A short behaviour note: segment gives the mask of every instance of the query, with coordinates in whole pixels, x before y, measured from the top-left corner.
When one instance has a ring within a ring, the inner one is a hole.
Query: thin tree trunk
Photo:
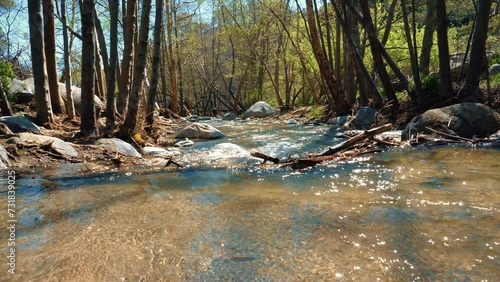
[[[437,0],[427,0],[426,16],[424,23],[425,26],[424,31],[424,36],[422,42],[421,54],[420,59],[420,70],[424,75],[428,75],[429,71],[431,56],[431,52],[433,44],[433,38],[434,32],[436,28],[436,8]]]
[[[418,61],[413,44],[413,41],[410,28],[407,11],[408,7],[405,0],[401,0],[401,6],[403,17],[404,27],[406,38],[410,59],[412,70],[413,78],[415,85],[415,90],[417,98],[420,102],[422,99],[422,87],[421,83],[419,70]]]
[[[110,56],[109,69],[107,78],[106,111],[105,113],[106,117],[106,126],[112,127],[115,123],[115,99],[116,79],[117,75],[116,72],[117,68],[118,48],[118,22],[119,0],[109,0],[110,16]]]
[[[485,45],[488,33],[489,16],[489,12],[492,4],[492,0],[478,0],[478,9],[472,41],[469,64],[467,70],[464,87],[460,91],[460,97],[466,100],[479,101],[483,99],[482,94],[479,88],[480,77],[487,67],[485,49]]]
[[[155,12],[154,39],[153,51],[152,72],[152,79],[151,84],[149,90],[147,107],[146,108],[146,128],[151,132],[154,120],[154,108],[156,101],[156,97],[158,90],[158,84],[160,72],[160,63],[161,35],[163,19],[163,0],[155,0],[156,11]]]
[[[95,19],[94,14],[95,0],[81,0],[82,32],[82,52],[81,83],[82,83],[81,94],[82,105],[81,112],[81,134],[84,136],[88,136],[96,132],[96,118],[94,106],[95,78],[95,58],[96,54],[95,29]]]
[[[174,54],[173,49],[173,42],[172,35],[173,31],[172,12],[172,4],[171,0],[166,0],[166,5],[167,27],[168,53],[169,63],[168,65],[170,73],[171,93],[172,91],[170,106],[171,111],[176,114],[179,114],[179,101],[178,92],[177,77],[177,73]]]
[[[384,45],[387,43],[390,33],[392,26],[392,22],[393,22],[395,7],[396,9],[397,0],[392,0],[392,1],[388,9],[387,14],[386,25],[381,43]]]
[[[11,116],[13,115],[12,110],[8,101],[6,93],[7,91],[4,89],[2,79],[0,79],[0,106],[1,116]]]
[[[64,61],[65,69],[64,76],[66,91],[66,109],[69,119],[75,119],[75,111],[73,99],[72,89],[71,74],[71,70],[69,49],[68,34],[67,28],[66,7],[66,0],[61,0],[61,16],[63,28],[63,33],[64,55]]]
[[[41,0],[34,0],[32,1],[28,1],[28,10],[30,22],[29,26],[30,28],[30,41],[32,61],[32,65],[34,77],[35,91],[35,98],[37,110],[37,120],[41,123],[50,123],[53,121],[53,117],[49,92],[47,86],[47,73],[45,63],[45,59],[44,42],[42,30],[43,30],[42,23],[43,23],[42,16],[42,5]]]
[[[438,49],[439,53],[440,76],[441,94],[445,99],[452,97],[453,93],[450,65],[449,53],[448,36],[447,32],[448,26],[447,13],[446,9],[445,0],[436,0],[437,24]]]
[[[43,0],[44,28],[44,37],[46,64],[50,95],[53,113],[59,114],[64,113],[64,104],[60,95],[59,89],[57,69],[55,35],[54,10],[54,0]]]
[[[151,0],[143,0],[140,28],[136,53],[134,57],[134,65],[135,67],[132,88],[129,99],[128,107],[125,120],[123,126],[123,133],[135,133],[137,124],[137,115],[140,102],[140,99],[143,87],[142,86],[145,75],[145,67],[148,43],[149,24],[149,20],[151,8]]]
[[[178,82],[178,86],[180,110],[179,109],[180,113],[181,116],[185,116],[185,101],[183,80],[182,69],[182,64],[180,56],[180,50],[178,37],[178,33],[177,24],[174,24],[174,28],[173,26],[175,39],[176,42],[175,47],[177,59],[177,63],[176,68],[177,66]],[[174,23],[177,23],[177,7],[174,7],[173,12],[174,19]]]
[[[109,64],[109,58],[107,50],[105,37],[104,34],[102,25],[97,12],[96,8],[94,12],[95,14],[96,33],[99,47],[99,49],[98,47],[100,57],[102,62],[106,79],[110,76],[109,72],[110,67]],[[104,96],[104,91],[103,94]]]
[[[121,70],[121,74],[120,79],[118,82],[119,90],[119,94],[117,102],[117,109],[118,113],[123,114],[127,106],[130,91],[131,83],[132,64],[134,52],[134,35],[136,31],[136,19],[135,8],[137,4],[137,0],[127,0],[127,7],[126,22],[124,38],[124,47]]]
[[[370,48],[371,50],[375,68],[378,74],[386,94],[389,101],[392,101],[394,107],[398,108],[398,101],[395,92],[384,64],[380,49],[378,44],[376,44],[376,31],[370,14],[369,5],[367,0],[361,0],[359,4],[362,12],[363,13],[363,17],[366,22],[365,28],[367,29],[367,33],[370,41]]]
[[[312,0],[306,0],[307,14],[307,19],[309,26],[311,37],[311,44],[322,74],[334,103],[334,109],[339,113],[345,112],[349,108],[343,95],[336,78],[335,78],[328,62],[325,54],[323,53],[315,20],[315,16],[313,7]]]

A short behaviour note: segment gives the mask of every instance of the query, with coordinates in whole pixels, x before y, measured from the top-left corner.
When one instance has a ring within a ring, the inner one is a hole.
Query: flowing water
[[[288,168],[260,167],[257,159],[251,158],[247,150],[255,150],[278,157],[319,151],[339,140],[328,135],[329,128],[325,126],[288,125],[266,121],[225,123],[211,122],[229,136],[222,140],[197,143],[194,147],[182,149],[184,155],[176,160],[188,167],[182,170],[141,173],[112,172],[95,176],[30,177],[17,179],[17,255],[15,276],[7,273],[6,259],[7,239],[2,239],[0,280],[7,281],[349,281],[498,281],[500,274],[500,149],[442,147],[438,148],[400,148],[342,163],[328,163],[307,169],[294,171]],[[7,201],[0,201],[0,222],[7,222]],[[8,238],[7,230],[1,228],[0,238]],[[6,200],[7,195],[3,187],[1,195]]]

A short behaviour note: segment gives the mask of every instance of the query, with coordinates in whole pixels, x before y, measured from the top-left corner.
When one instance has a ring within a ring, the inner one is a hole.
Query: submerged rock
[[[143,151],[145,155],[159,157],[166,157],[166,158],[180,155],[180,152],[176,150],[169,150],[161,148],[149,146],[147,146],[143,148]]]
[[[229,112],[225,114],[222,118],[222,120],[226,121],[235,120],[236,120],[237,117],[236,116],[234,113]]]
[[[2,123],[6,125],[13,133],[28,132],[37,133],[35,134],[40,134],[40,129],[33,123],[27,119],[25,118],[14,116],[3,116],[5,117],[0,117],[0,123]]]
[[[34,145],[32,144],[41,145],[45,145],[50,143],[51,149],[63,156],[67,157],[74,158],[78,157],[78,153],[71,144],[60,139],[55,137],[34,134],[24,132],[26,133],[20,133],[17,139],[17,144],[28,145]]]
[[[270,105],[263,101],[259,101],[253,105],[243,114],[241,118],[244,119],[251,117],[255,117],[257,118],[271,116],[277,113]]]
[[[287,119],[286,121],[285,119],[285,124],[292,125],[296,125],[298,124],[297,120],[293,119]]]
[[[95,141],[94,145],[96,145],[107,150],[114,151],[116,151],[124,155],[142,158],[142,157],[138,151],[130,144],[120,139],[116,138],[102,138]]]
[[[5,169],[11,166],[10,161],[8,157],[6,149],[0,144],[0,169]]]
[[[489,107],[483,104],[467,102],[442,108],[428,110],[424,113],[414,118],[405,128],[402,133],[402,140],[406,140],[418,133],[432,133],[426,128],[428,127],[445,133],[452,134],[467,138],[471,138],[475,136],[480,137],[487,137],[496,132],[500,129],[500,114]]]
[[[370,128],[374,122],[375,124],[377,111],[375,109],[368,107],[364,107],[359,109],[356,113],[352,122],[353,125],[358,129],[366,129]]]
[[[189,138],[185,138],[185,140],[177,141],[179,142],[174,143],[174,146],[179,147],[187,147],[195,145],[193,141],[188,139]]]
[[[346,124],[348,120],[348,116],[338,116],[327,122],[327,124],[338,126],[342,126]]]
[[[217,139],[225,137],[225,135],[220,131],[214,127],[210,125],[202,123],[194,123],[190,125],[189,125],[183,129],[177,134],[176,138],[182,138],[203,139]]]

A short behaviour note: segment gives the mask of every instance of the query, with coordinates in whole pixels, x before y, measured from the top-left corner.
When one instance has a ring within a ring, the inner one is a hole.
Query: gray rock
[[[234,113],[229,112],[225,114],[222,118],[222,120],[228,121],[235,120],[236,120],[237,117],[236,116]]]
[[[187,147],[195,145],[193,141],[188,139],[189,138],[185,138],[185,140],[177,141],[179,142],[174,143],[174,146],[179,147]]]
[[[52,149],[56,152],[63,156],[76,158],[78,157],[78,153],[71,144],[60,139],[55,137],[40,135],[29,133],[20,133],[17,142],[23,145],[33,145],[31,144],[43,145],[49,143]]]
[[[425,128],[427,127],[449,134],[455,134],[462,137],[471,138],[474,136],[481,137],[486,137],[496,132],[500,129],[500,114],[483,104],[467,102],[442,108],[434,109],[429,110],[413,119],[402,132],[402,140],[408,140],[413,135],[420,133],[433,133]]]
[[[496,75],[496,74],[500,73],[500,64],[493,64],[489,69],[489,74],[492,76]]]
[[[82,102],[81,97],[81,88],[73,86],[72,87],[72,93],[75,110],[79,115],[81,112],[81,106]],[[98,96],[94,95],[94,103],[96,114],[98,116],[104,107],[103,103]],[[59,89],[62,97],[65,102],[66,100],[66,87],[64,83],[59,83]]]
[[[357,129],[369,129],[374,122],[375,124],[377,111],[375,109],[368,107],[364,107],[359,109],[356,113],[352,123]]]
[[[244,119],[251,117],[254,117],[259,118],[264,117],[271,116],[277,113],[274,109],[270,107],[270,105],[263,101],[259,101],[253,105],[243,114],[241,118]]]
[[[217,139],[225,137],[223,133],[214,127],[210,125],[202,123],[194,123],[189,125],[183,129],[177,134],[176,138],[181,138],[202,139]]]
[[[3,123],[0,122],[0,134],[5,135],[12,135],[13,133],[8,127],[8,126]]]
[[[200,117],[199,116],[198,121],[209,121],[214,119],[212,117],[202,116],[204,117]]]
[[[297,120],[290,118],[292,119],[289,119],[285,120],[285,124],[292,125],[296,125],[298,124]]]
[[[4,124],[14,133],[26,132],[30,132],[40,134],[40,129],[33,123],[27,119],[21,117],[13,116],[3,116],[5,117],[0,117],[0,122]]]
[[[338,116],[327,122],[327,124],[335,125],[337,126],[341,126],[345,125],[348,119],[348,116]]]
[[[180,152],[176,150],[169,150],[161,148],[149,146],[147,146],[143,148],[143,151],[145,155],[159,157],[164,157],[169,158],[167,157],[172,157],[180,155]]]
[[[98,146],[107,150],[116,152],[116,151],[122,154],[127,156],[131,156],[135,157],[142,158],[142,157],[138,151],[130,144],[120,139],[116,138],[101,138],[97,140],[96,140],[94,144]]]
[[[17,103],[28,103],[32,101],[34,97],[34,83],[32,77],[31,79],[27,79],[23,81],[16,79],[12,79],[12,84],[10,90],[10,94],[14,97],[14,101]]]
[[[493,138],[500,139],[500,130],[490,136],[490,138]]]
[[[5,169],[11,166],[10,161],[8,157],[6,149],[0,144],[0,169]]]

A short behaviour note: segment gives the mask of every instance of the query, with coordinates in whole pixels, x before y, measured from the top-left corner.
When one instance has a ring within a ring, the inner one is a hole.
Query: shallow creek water
[[[345,281],[498,281],[500,274],[500,150],[492,149],[443,147],[439,148],[398,148],[345,163],[328,163],[304,170],[259,167],[259,160],[250,157],[247,150],[254,150],[280,157],[303,152],[318,152],[339,140],[327,135],[329,128],[325,126],[286,125],[282,123],[254,121],[227,123],[211,122],[229,136],[222,140],[197,143],[194,147],[183,149],[183,156],[176,160],[188,166],[184,170],[141,173],[110,173],[84,177],[65,176],[49,178],[37,177],[17,179],[17,260],[15,277],[7,274],[6,263],[0,263],[0,281]],[[6,192],[2,187],[0,206],[0,222],[7,222]],[[6,261],[6,240],[2,239],[1,258]],[[7,231],[2,227],[1,238],[7,238]]]

